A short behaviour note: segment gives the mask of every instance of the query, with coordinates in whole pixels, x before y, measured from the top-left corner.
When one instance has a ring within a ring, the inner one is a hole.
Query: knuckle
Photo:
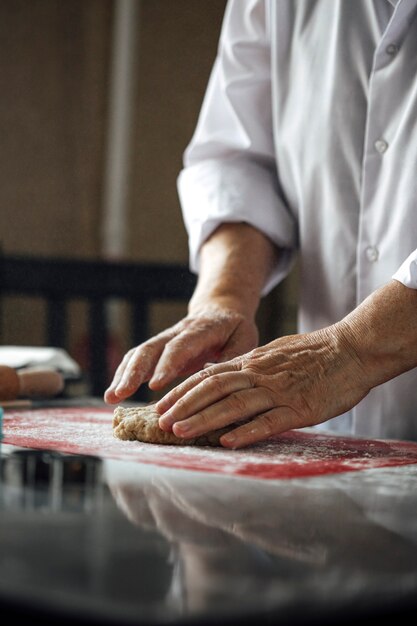
[[[132,356],[128,368],[134,373],[144,368],[149,368],[155,360],[155,350],[153,346],[148,343],[140,345],[136,348],[135,352]]]
[[[187,356],[192,354],[193,350],[192,346],[191,346],[187,337],[183,335],[179,335],[168,342],[165,349],[167,353],[171,354],[179,352],[186,358]]]
[[[153,352],[153,347],[148,343],[146,343],[139,347],[138,347],[136,356],[142,360],[146,360],[152,356]]]
[[[264,399],[266,404],[270,410],[279,405],[279,398],[276,392],[276,390],[273,390],[265,386],[263,386],[262,390]]]
[[[142,349],[146,349],[146,350],[158,348],[161,344],[165,343],[168,339],[167,339],[166,335],[165,335],[161,333],[149,339],[138,346],[138,348]]]
[[[172,329],[175,336],[184,334],[185,332],[187,335],[196,334],[206,331],[207,327],[203,320],[198,318],[190,317],[186,317],[178,322]]]
[[[195,373],[191,378],[191,380],[198,382],[202,382],[206,380],[211,377],[210,370],[208,369],[203,369]]]
[[[185,396],[181,396],[177,398],[175,402],[175,410],[181,412],[182,410],[187,408],[188,404],[187,405],[187,400]]]
[[[270,413],[263,415],[261,419],[260,417],[260,421],[263,430],[267,436],[274,434],[275,431],[277,426],[277,422],[276,417],[271,413]]]
[[[238,415],[238,416],[247,414],[248,405],[244,397],[238,392],[233,392],[227,399],[227,403],[232,411]]]
[[[216,393],[217,394],[221,396],[225,394],[226,390],[225,380],[224,379],[221,375],[217,374],[212,374],[210,380],[210,386]]]
[[[203,429],[207,429],[211,427],[210,425],[211,419],[210,415],[204,410],[201,411],[197,413],[196,412],[196,416],[203,427]]]
[[[253,388],[259,386],[259,381],[257,376],[255,372],[253,372],[250,370],[246,370],[245,372],[246,380],[247,378],[249,388]]]
[[[125,384],[130,385],[135,385],[140,377],[141,370],[139,366],[136,364],[126,370],[125,380]]]
[[[125,367],[134,356],[137,349],[136,347],[133,347],[126,352],[119,367]]]
[[[242,366],[247,369],[252,370],[256,369],[258,362],[257,350],[255,349],[249,352],[248,352],[241,357],[242,362]]]

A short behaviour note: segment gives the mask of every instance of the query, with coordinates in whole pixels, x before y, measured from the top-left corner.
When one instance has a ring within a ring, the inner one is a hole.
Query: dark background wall
[[[115,8],[114,0],[1,0],[0,10],[0,243],[4,252],[9,253],[99,258],[102,254],[101,233],[103,214],[104,165],[108,124],[111,47]],[[182,154],[193,132],[216,50],[226,0],[137,0],[139,7],[137,18],[138,63],[135,67],[131,137],[131,163],[127,194],[127,237],[122,256],[128,260],[187,262],[187,242],[177,195],[176,181],[182,162]],[[28,324],[28,313],[32,321],[43,314],[40,303],[11,300],[3,304],[1,343],[34,345],[43,342],[33,323]],[[294,306],[293,288],[289,283],[272,294],[262,305],[260,318],[264,334],[293,331]],[[185,312],[184,305],[161,307],[154,312],[154,331],[173,322]],[[74,342],[82,331],[76,328]],[[281,301],[281,310],[277,312],[277,299]]]

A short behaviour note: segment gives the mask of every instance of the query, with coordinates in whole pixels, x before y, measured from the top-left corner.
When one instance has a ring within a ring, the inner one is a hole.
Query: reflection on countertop
[[[143,466],[125,466],[106,461],[105,470],[106,478],[117,503],[131,521],[142,528],[159,531],[172,545],[176,545],[183,576],[183,586],[187,591],[188,611],[203,611],[214,605],[227,608],[232,598],[243,609],[252,610],[254,597],[263,608],[278,606],[289,610],[299,604],[318,608],[347,605],[357,602],[372,603],[411,594],[417,590],[417,470],[416,466],[295,480],[269,481],[245,480],[184,472],[159,471],[155,473]]]
[[[0,523],[0,600],[51,610],[75,617],[104,619],[118,624],[199,623],[199,620],[248,620],[258,624],[262,618],[285,617],[287,623],[307,624],[347,615],[409,605],[417,594],[417,465],[290,480],[258,480],[176,470],[141,464],[2,446],[1,460]]]

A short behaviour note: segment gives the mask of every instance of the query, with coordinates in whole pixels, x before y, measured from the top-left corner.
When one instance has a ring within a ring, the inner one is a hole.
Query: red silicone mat
[[[136,442],[120,441],[113,436],[111,424],[113,409],[109,408],[54,408],[30,410],[7,410],[3,417],[3,443],[24,447],[61,451],[67,453],[91,455],[100,457],[126,460],[174,468],[249,477],[260,479],[284,479],[363,470],[373,468],[404,465],[417,463],[417,443],[388,440],[373,440],[334,436],[294,430],[243,450],[228,450],[221,448],[155,445]]]

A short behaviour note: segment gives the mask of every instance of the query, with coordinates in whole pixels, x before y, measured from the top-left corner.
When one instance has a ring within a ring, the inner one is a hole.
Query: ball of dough
[[[189,439],[184,439],[176,436],[171,432],[165,432],[160,429],[158,422],[160,416],[152,405],[141,407],[118,407],[114,410],[113,421],[113,432],[114,436],[122,440],[139,441],[149,443],[174,445],[213,446],[220,446],[219,439],[225,433],[233,429],[236,425],[231,425],[227,427],[213,431],[197,437]]]

